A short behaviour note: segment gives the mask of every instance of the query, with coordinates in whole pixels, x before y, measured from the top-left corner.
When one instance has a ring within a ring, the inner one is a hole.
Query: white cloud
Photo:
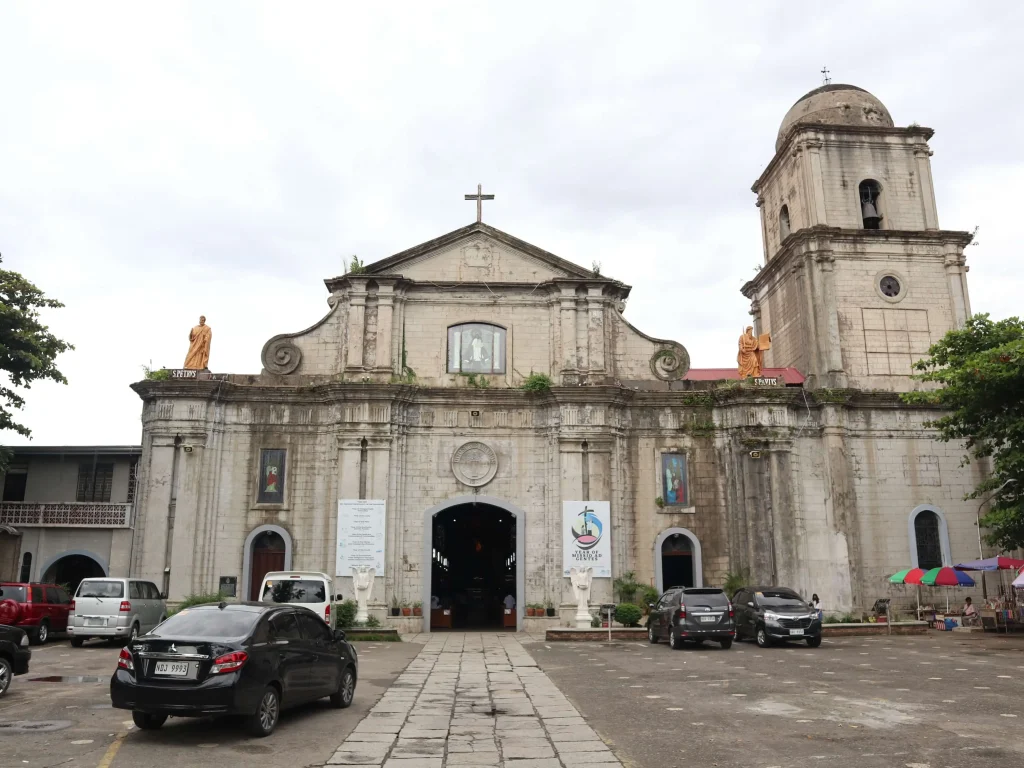
[[[327,311],[322,278],[339,273],[351,253],[373,261],[468,223],[474,211],[461,197],[480,181],[499,198],[486,206],[485,221],[533,243],[634,285],[627,318],[650,335],[683,341],[697,367],[729,365],[749,306],[738,290],[762,259],[759,218],[749,187],[771,157],[778,125],[791,103],[819,83],[818,70],[827,63],[837,81],[863,85],[886,103],[899,125],[916,121],[935,128],[933,167],[942,226],[953,229],[980,227],[980,245],[968,250],[973,309],[1002,317],[1018,312],[1022,281],[1015,257],[1014,224],[1024,164],[1017,138],[1022,132],[1018,31],[1024,19],[1018,7],[931,3],[927,10],[869,1],[836,8],[808,2],[716,6],[685,3],[516,3],[268,4],[225,2],[154,5],[5,5],[0,12],[0,67],[5,73],[4,119],[0,121],[0,242],[5,268],[19,270],[68,307],[45,315],[54,330],[78,346],[60,360],[71,386],[40,385],[29,391],[25,418],[37,444],[137,442],[140,402],[127,387],[147,361],[176,366],[184,358],[188,328],[205,312],[214,331],[212,363],[217,371],[258,372],[260,348],[270,335],[305,328]]]

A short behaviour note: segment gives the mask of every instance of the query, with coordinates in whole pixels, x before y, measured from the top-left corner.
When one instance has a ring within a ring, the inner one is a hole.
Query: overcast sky
[[[52,330],[77,347],[59,360],[70,386],[36,385],[21,416],[37,445],[139,443],[141,403],[127,385],[142,377],[141,365],[181,366],[190,328],[204,312],[213,330],[211,367],[215,372],[258,373],[262,345],[272,335],[306,328],[328,311],[323,278],[341,273],[351,253],[371,262],[470,223],[476,207],[462,198],[480,183],[498,199],[485,205],[484,221],[586,267],[601,261],[604,273],[634,286],[626,317],[651,336],[677,339],[689,349],[694,367],[731,366],[750,304],[738,291],[763,258],[758,214],[750,187],[771,158],[780,119],[802,94],[820,85],[823,64],[835,80],[867,88],[886,104],[898,126],[914,122],[935,128],[933,170],[942,228],[981,231],[968,253],[972,307],[998,318],[1019,314],[1023,284],[1018,232],[1024,176],[1021,33],[1024,15],[1021,4],[808,3],[573,2],[205,3],[186,4],[22,3],[0,2],[0,248],[6,269],[18,270],[67,307],[45,313]],[[0,444],[21,445],[25,438],[0,433]]]

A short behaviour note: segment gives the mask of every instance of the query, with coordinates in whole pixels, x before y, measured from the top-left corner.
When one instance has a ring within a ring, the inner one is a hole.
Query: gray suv
[[[754,639],[760,647],[765,648],[775,643],[795,640],[804,641],[812,648],[820,647],[822,640],[822,624],[818,613],[792,589],[774,586],[743,587],[733,597],[736,613],[736,627],[738,640],[745,637]]]
[[[723,590],[718,588],[678,588],[667,591],[657,603],[649,605],[648,638],[652,645],[665,638],[674,649],[681,649],[686,641],[700,646],[707,639],[718,642],[724,650],[730,648],[735,636],[735,629],[732,605]]]
[[[73,647],[79,647],[89,638],[121,639],[130,640],[139,635],[147,633],[165,620],[167,615],[165,602],[158,589],[152,582],[126,578],[90,578],[82,581],[72,601],[67,630]]]

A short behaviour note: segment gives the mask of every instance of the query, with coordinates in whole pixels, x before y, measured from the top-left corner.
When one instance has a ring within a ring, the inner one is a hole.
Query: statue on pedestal
[[[204,370],[208,368],[212,335],[212,329],[205,324],[206,316],[200,316],[198,325],[193,327],[189,335],[190,346],[183,367],[185,369]]]
[[[570,572],[570,582],[577,602],[576,623],[576,628],[590,628],[591,618],[589,611],[589,597],[592,578],[592,567],[571,567]]]
[[[368,619],[368,602],[372,589],[375,576],[375,568],[364,566],[352,567],[353,582],[356,596],[357,608],[355,619],[356,623],[365,623]]]
[[[741,379],[761,377],[762,373],[764,351],[771,349],[771,336],[767,332],[758,337],[753,335],[753,326],[748,326],[743,335],[739,338],[737,359],[739,375]]]

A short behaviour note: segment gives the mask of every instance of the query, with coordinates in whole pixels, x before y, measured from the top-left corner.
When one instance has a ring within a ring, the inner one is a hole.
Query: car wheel
[[[84,643],[84,638],[71,638],[70,643],[72,647],[77,648],[81,648]]]
[[[247,725],[250,733],[258,737],[265,737],[270,735],[276,726],[280,712],[280,699],[277,689],[272,686],[267,686],[261,698],[255,713],[249,717]]]
[[[812,648],[816,648],[820,646],[822,642],[822,638],[819,634],[819,636],[807,637],[806,640],[808,646]]]
[[[356,684],[356,678],[352,668],[346,668],[342,674],[338,691],[330,696],[331,705],[337,708],[346,708],[350,706],[353,700]]]
[[[49,638],[49,627],[48,622],[44,620],[38,627],[36,634],[35,642],[40,645],[45,644]]]
[[[756,630],[756,639],[757,645],[761,648],[767,648],[772,644],[764,626],[758,626]]]
[[[683,641],[677,637],[675,627],[672,627],[670,631],[669,638],[669,643],[672,649],[679,650],[683,648]]]
[[[138,728],[142,730],[154,730],[159,729],[167,720],[167,715],[158,715],[150,714],[138,711],[133,711],[132,715],[133,721]]]
[[[4,695],[8,689],[11,683],[13,675],[13,670],[10,662],[0,656],[0,698]]]
[[[731,638],[727,638],[720,641],[721,648],[724,650],[728,650],[732,647],[733,641]]]
[[[648,639],[650,644],[657,644],[658,639],[655,633],[653,625],[648,625]]]

